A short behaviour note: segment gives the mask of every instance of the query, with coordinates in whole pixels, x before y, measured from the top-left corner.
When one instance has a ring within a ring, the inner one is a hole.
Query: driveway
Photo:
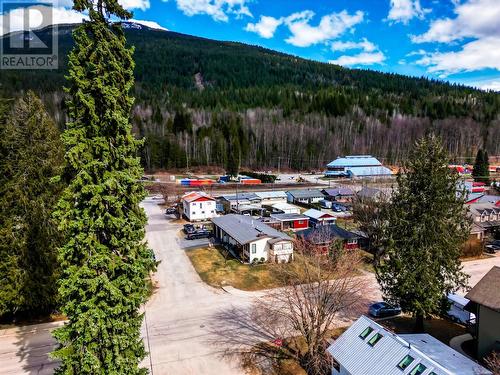
[[[221,336],[229,336],[234,340],[258,340],[259,336],[248,315],[249,307],[263,293],[255,292],[225,291],[211,287],[202,282],[182,248],[183,240],[177,235],[181,227],[165,217],[156,200],[148,199],[142,204],[148,216],[147,241],[161,262],[154,278],[157,289],[145,307],[145,322],[142,327],[146,348],[151,354],[143,363],[143,367],[148,367],[153,375],[182,374],[235,375],[243,373],[235,361],[228,361],[222,358],[222,346],[216,343]],[[52,374],[55,365],[47,356],[55,344],[49,332],[56,325],[52,323],[0,331],[0,375],[35,374],[45,375]],[[493,265],[500,265],[500,257],[463,263],[465,271],[471,275],[471,284],[475,284]],[[372,301],[380,298],[380,291],[372,274],[366,278],[371,286],[364,292]],[[346,324],[357,317],[353,316],[343,319]]]

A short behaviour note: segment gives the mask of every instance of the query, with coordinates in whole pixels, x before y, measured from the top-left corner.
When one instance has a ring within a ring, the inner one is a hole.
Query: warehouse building
[[[389,169],[383,166],[381,162],[374,157],[369,155],[358,155],[356,156],[347,156],[338,158],[327,165],[327,170],[324,175],[327,177],[346,177],[350,178],[376,176],[389,176],[393,173]]]

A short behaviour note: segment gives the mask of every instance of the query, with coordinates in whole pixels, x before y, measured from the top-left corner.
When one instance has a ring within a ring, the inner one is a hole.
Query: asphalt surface
[[[228,343],[235,339],[241,342],[263,339],[263,335],[255,330],[248,315],[250,306],[262,296],[263,292],[242,292],[233,288],[215,289],[203,283],[193,268],[182,247],[182,239],[178,235],[180,228],[179,224],[175,224],[164,215],[156,200],[148,199],[143,204],[148,216],[147,241],[161,262],[155,277],[157,288],[154,294],[145,307],[145,322],[143,326],[143,335],[146,348],[151,355],[143,361],[143,366],[148,367],[153,375],[182,374],[234,375],[243,373],[236,361],[227,359],[223,355]],[[47,355],[56,346],[50,332],[58,323],[46,324],[0,330],[0,375],[31,374],[45,375],[51,374],[57,365]],[[464,269],[471,277],[470,281],[473,286],[494,265],[500,266],[500,256],[483,260],[464,263]],[[380,292],[373,276],[369,274],[366,278],[369,285],[364,294],[367,301],[380,300]],[[341,318],[345,325],[358,316],[346,316]]]

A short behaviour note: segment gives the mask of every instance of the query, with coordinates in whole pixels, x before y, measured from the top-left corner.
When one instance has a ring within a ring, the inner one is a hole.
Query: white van
[[[458,323],[466,325],[475,320],[475,314],[474,314],[466,310],[465,311],[465,307],[470,301],[466,298],[456,294],[448,294],[447,298],[450,303],[450,307],[447,314],[452,320]]]

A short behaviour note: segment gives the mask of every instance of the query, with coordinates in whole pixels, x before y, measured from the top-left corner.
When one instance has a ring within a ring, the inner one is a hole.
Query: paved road
[[[157,259],[162,261],[155,276],[158,288],[145,308],[146,318],[143,330],[146,346],[152,355],[143,362],[145,367],[152,365],[153,375],[182,374],[234,375],[243,373],[236,366],[234,361],[228,361],[220,357],[222,348],[216,341],[221,336],[245,340],[255,338],[260,334],[253,330],[250,319],[246,314],[251,304],[262,294],[230,290],[227,292],[209,287],[201,281],[181,247],[181,239],[177,234],[180,226],[169,221],[154,200],[145,200],[144,206],[149,219],[147,229],[147,240],[155,252]],[[47,354],[54,346],[54,341],[49,334],[54,324],[47,324],[0,331],[0,375],[31,374],[45,375],[52,374],[56,364],[50,361]],[[471,275],[471,285],[475,284],[493,265],[500,265],[500,257],[484,260],[464,263],[465,270]],[[372,299],[378,299],[380,294],[373,276],[369,276],[370,286],[366,292]]]

